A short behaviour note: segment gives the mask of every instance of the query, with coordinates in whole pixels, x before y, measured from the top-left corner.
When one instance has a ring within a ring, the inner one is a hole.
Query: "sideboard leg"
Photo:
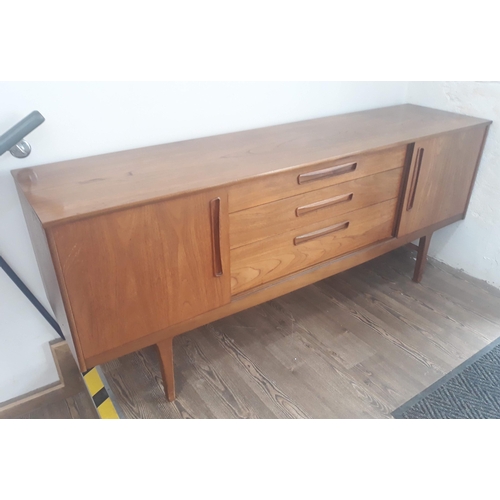
[[[170,402],[174,401],[176,397],[175,390],[174,368],[173,359],[173,338],[169,338],[157,344],[157,348],[159,355],[162,375],[165,393],[167,398]]]
[[[421,282],[427,261],[427,256],[431,238],[433,233],[431,233],[420,238],[418,247],[416,264],[414,270],[413,281],[417,283]]]

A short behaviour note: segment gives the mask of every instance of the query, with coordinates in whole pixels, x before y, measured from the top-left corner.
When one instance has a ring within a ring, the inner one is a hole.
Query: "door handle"
[[[355,171],[357,167],[357,162],[352,162],[354,163],[345,164],[337,166],[325,168],[320,170],[304,173],[299,175],[297,179],[299,184],[303,184],[309,182],[336,176]]]
[[[223,275],[223,268],[221,250],[221,197],[210,200],[210,206],[211,225],[212,233],[212,245],[213,267],[214,276],[219,277]]]
[[[351,201],[353,197],[353,192],[347,194],[341,195],[331,198],[297,208],[296,211],[296,216],[299,217],[316,210],[332,206],[337,204],[346,202]]]
[[[294,245],[298,245],[324,236],[330,234],[334,232],[340,231],[348,228],[350,223],[349,221],[344,221],[346,222],[339,223],[304,235],[298,236],[294,238]]]
[[[410,211],[413,207],[415,199],[417,187],[419,179],[421,168],[424,152],[424,148],[419,148],[417,152],[416,159],[416,165],[413,176],[412,181],[412,186],[410,191],[410,195],[408,199],[407,207],[406,211]]]

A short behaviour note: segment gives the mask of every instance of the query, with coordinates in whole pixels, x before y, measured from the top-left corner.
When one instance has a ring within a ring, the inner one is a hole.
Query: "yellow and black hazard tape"
[[[119,412],[118,412],[110,396],[110,393],[103,382],[104,377],[99,372],[97,367],[95,367],[82,374],[85,382],[101,419],[120,419]]]

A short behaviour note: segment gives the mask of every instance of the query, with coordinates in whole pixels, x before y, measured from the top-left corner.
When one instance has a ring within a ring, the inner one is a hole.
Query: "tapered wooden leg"
[[[433,233],[427,235],[420,238],[417,253],[417,258],[413,277],[413,281],[417,283],[421,282],[427,261],[427,256],[431,238]]]
[[[176,397],[175,390],[174,368],[173,359],[173,338],[171,338],[158,343],[157,345],[160,361],[162,375],[165,393],[167,398],[170,402],[174,401]]]

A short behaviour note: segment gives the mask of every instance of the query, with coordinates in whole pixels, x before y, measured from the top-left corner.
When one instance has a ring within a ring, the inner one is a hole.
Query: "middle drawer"
[[[308,226],[316,222],[398,197],[403,168],[398,168],[392,170],[312,191],[230,214],[230,245],[233,249],[295,229]]]

